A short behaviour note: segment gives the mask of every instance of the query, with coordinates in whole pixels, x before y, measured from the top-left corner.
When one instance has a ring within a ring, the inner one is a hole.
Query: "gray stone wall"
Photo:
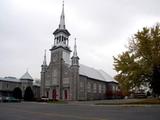
[[[38,86],[33,86],[33,85],[32,81],[24,80],[22,81],[21,79],[21,82],[7,81],[0,80],[0,96],[12,96],[12,94],[15,88],[17,88],[17,87],[21,89],[22,93],[22,97],[23,96],[25,91],[27,87],[31,87],[33,91],[35,99],[36,98],[40,98],[40,87]]]
[[[79,75],[80,82],[79,85],[79,89],[80,87],[79,92],[79,100],[87,100],[87,77]]]
[[[65,62],[63,56],[63,51],[64,51],[68,52],[66,50],[60,47],[61,48],[54,49],[56,50],[51,51],[51,60],[46,72],[46,77],[45,88],[46,88],[45,92],[46,96],[48,94],[50,99],[53,99],[53,91],[56,91],[56,99],[70,99],[70,89],[69,91],[70,83],[70,68],[69,68],[70,66],[66,63]],[[68,53],[69,55],[69,52]]]
[[[71,66],[71,81],[70,86],[71,96],[71,100],[78,100],[79,98],[79,70],[78,66]]]
[[[17,87],[21,88],[21,83],[20,82],[16,82],[4,81],[0,81],[0,90],[5,91],[12,91],[15,90],[13,89]]]
[[[22,96],[24,96],[25,91],[27,87],[31,87],[33,91],[33,81],[31,80],[23,80],[25,79],[21,80],[21,84]]]
[[[40,87],[38,86],[33,86],[34,99],[35,98],[36,99],[40,98]]]
[[[79,83],[80,89],[79,100],[94,100],[105,99],[106,97],[106,88],[107,82],[105,82],[97,80],[92,79],[85,76],[80,75],[80,85]]]
[[[107,92],[106,97],[110,99],[113,99],[117,97],[116,94],[116,93],[118,90],[118,84],[113,82],[108,82],[107,85]]]
[[[45,77],[46,73],[45,72],[41,72],[41,84],[40,91],[41,97],[45,96],[45,83],[46,85],[45,81]]]
[[[71,99],[70,94],[71,90],[70,92],[70,82],[71,78],[70,73],[70,66],[64,62],[62,68],[62,87],[63,85],[62,92],[62,97],[63,95],[62,99],[65,100],[70,100]]]

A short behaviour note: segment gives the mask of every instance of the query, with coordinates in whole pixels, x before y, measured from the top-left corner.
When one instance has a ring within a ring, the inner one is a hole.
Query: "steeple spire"
[[[64,7],[64,2],[63,0],[62,9],[62,14],[61,12],[59,27],[53,32],[54,38],[54,45],[51,49],[51,50],[55,49],[60,46],[66,48],[71,52],[68,45],[69,45],[69,39],[70,33],[69,32],[65,27],[65,22]]]
[[[77,50],[76,39],[75,37],[75,42],[74,47],[73,56],[71,57],[72,61],[72,65],[78,65],[79,67],[79,57],[77,55]]]
[[[65,29],[65,21],[64,8],[64,2],[63,0],[62,7],[62,12],[60,18],[59,30],[60,29]]]
[[[44,58],[43,65],[47,65],[46,58],[46,48],[45,51]]]
[[[74,48],[73,57],[77,57],[77,47],[76,43],[76,39],[75,37],[75,41]]]

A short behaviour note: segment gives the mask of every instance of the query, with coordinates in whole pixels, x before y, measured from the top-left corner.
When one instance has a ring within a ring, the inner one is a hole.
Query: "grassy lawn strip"
[[[119,103],[96,103],[96,105],[154,105],[159,104],[160,106],[160,99],[146,99],[144,100],[135,102],[131,102]]]
[[[56,101],[52,100],[47,102],[47,103],[60,104],[68,104],[68,102],[67,101],[57,100]]]

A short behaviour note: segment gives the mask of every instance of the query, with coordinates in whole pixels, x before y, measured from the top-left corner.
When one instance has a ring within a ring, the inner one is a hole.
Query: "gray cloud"
[[[144,26],[151,26],[158,22],[160,18],[160,10],[159,6],[160,2],[159,0],[115,0],[81,0],[77,1],[73,0],[66,0],[65,3],[65,7],[66,23],[67,29],[71,32],[72,36],[70,38],[70,47],[73,48],[73,39],[77,37],[78,50],[78,54],[80,58],[80,63],[88,65],[99,69],[103,69],[107,72],[113,76],[115,73],[113,70],[113,60],[112,56],[115,56],[120,53],[125,49],[124,45],[128,43],[127,41],[129,37]],[[53,44],[53,37],[52,32],[58,27],[61,10],[61,1],[57,0],[0,0],[0,61],[0,76],[6,76],[10,75],[20,77],[25,71],[28,68],[33,77],[39,78],[41,63],[42,65],[44,49],[47,49],[47,57],[48,63],[50,58],[50,54],[49,50]]]

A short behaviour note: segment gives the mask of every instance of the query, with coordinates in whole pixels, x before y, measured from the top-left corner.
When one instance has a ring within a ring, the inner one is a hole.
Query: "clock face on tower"
[[[63,52],[63,56],[62,56],[64,61],[66,62],[64,63],[70,64],[70,54],[64,51]]]
[[[58,60],[58,56],[55,52],[53,55],[53,62],[56,62]]]

